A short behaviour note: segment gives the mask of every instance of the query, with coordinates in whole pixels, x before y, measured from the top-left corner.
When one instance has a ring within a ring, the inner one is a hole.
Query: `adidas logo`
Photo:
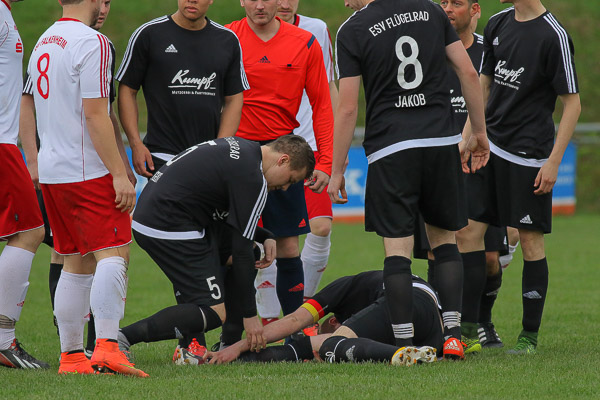
[[[499,44],[499,38],[497,37],[493,40],[493,44],[494,46],[498,46]]]
[[[180,291],[176,291],[175,296],[178,297],[176,296],[181,296],[181,292]]]
[[[299,224],[298,226],[299,228],[306,227],[306,223],[305,219],[302,219],[302,220]]]
[[[299,292],[304,290],[304,284],[302,283],[300,283],[287,291],[292,292]]]
[[[461,351],[463,350],[462,347],[456,339],[446,343],[444,347],[444,349],[445,351],[450,350]]]
[[[527,224],[531,225],[533,223],[530,217],[530,215],[527,215],[521,219],[520,222],[521,223],[523,224]]]
[[[178,53],[177,49],[175,47],[172,43],[171,45],[170,45],[166,48],[165,53]]]
[[[257,289],[264,289],[271,288],[275,288],[275,285],[270,282],[271,281],[267,281],[269,280],[265,281],[258,286]]]
[[[525,293],[524,292],[523,297],[530,299],[542,299],[542,296],[536,291],[531,291],[529,292]]]
[[[269,58],[268,60],[267,56],[263,56],[259,61],[259,63],[270,63]]]

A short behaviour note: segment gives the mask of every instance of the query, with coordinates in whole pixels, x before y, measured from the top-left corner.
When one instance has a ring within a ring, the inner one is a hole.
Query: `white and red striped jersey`
[[[98,155],[90,138],[86,123],[83,106],[83,98],[108,98],[110,89],[111,73],[110,69],[112,56],[107,38],[78,20],[63,18],[54,23],[39,39],[33,51],[29,62],[28,71],[31,78],[37,116],[37,123],[41,146],[38,157],[40,183],[49,184],[80,182],[104,176],[109,172]],[[109,110],[107,100],[107,115]]]
[[[0,0],[0,111],[0,143],[11,144],[17,145],[19,125],[20,101],[20,94],[22,86],[22,71],[23,45],[15,23],[10,10],[10,4],[5,0]]]
[[[312,33],[316,38],[320,45],[323,53],[323,58],[327,76],[328,82],[334,81],[335,77],[332,46],[331,39],[326,23],[319,19],[304,16],[296,14],[294,18],[293,24],[300,28]],[[307,141],[314,151],[317,151],[316,141],[314,137],[312,115],[312,109],[306,91],[304,91],[301,104],[296,118],[300,126],[294,130],[294,134],[301,136]]]

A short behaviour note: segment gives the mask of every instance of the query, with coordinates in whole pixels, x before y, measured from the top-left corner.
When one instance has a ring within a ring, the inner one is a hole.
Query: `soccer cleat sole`
[[[411,346],[401,348],[396,352],[392,358],[391,363],[392,365],[401,366],[411,366],[417,364],[436,362],[437,360],[436,354],[437,350],[435,348],[428,346],[417,347]]]
[[[106,365],[94,364],[93,363],[92,367],[97,373],[104,374],[117,374],[121,375],[138,377],[143,378],[150,377],[145,372],[134,367],[123,364],[119,365],[123,368],[110,367]]]

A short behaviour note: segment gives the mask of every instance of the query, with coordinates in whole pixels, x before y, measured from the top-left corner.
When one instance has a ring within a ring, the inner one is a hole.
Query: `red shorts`
[[[43,227],[43,221],[31,177],[26,167],[21,153],[16,145],[10,144],[0,144],[0,158],[3,164],[3,171],[0,175],[0,238],[6,238],[15,234]]]
[[[131,221],[128,213],[122,213],[116,206],[114,200],[116,196],[112,183],[112,177],[109,173],[103,177],[81,182],[61,184],[42,184],[42,191],[48,217],[53,233],[55,249],[57,253],[64,255],[80,254],[84,257],[88,253],[106,249],[124,246],[131,242]]]
[[[320,193],[315,193],[307,186],[304,187],[305,193],[305,198],[306,204],[309,220],[316,218],[323,217],[333,218],[332,205],[331,201],[327,192],[327,187]],[[320,157],[318,152],[314,152],[315,158],[317,163]]]

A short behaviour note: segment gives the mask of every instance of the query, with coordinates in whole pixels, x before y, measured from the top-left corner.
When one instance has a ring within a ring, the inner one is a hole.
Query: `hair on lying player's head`
[[[319,333],[322,334],[332,333],[336,331],[339,327],[340,324],[335,316],[330,314],[330,315],[323,320],[324,321],[320,323],[319,328]]]
[[[280,137],[274,141],[267,144],[270,147],[276,152],[289,155],[290,159],[290,169],[292,170],[299,171],[306,167],[306,173],[305,180],[312,176],[315,166],[315,159],[313,150],[303,137],[291,134]]]

